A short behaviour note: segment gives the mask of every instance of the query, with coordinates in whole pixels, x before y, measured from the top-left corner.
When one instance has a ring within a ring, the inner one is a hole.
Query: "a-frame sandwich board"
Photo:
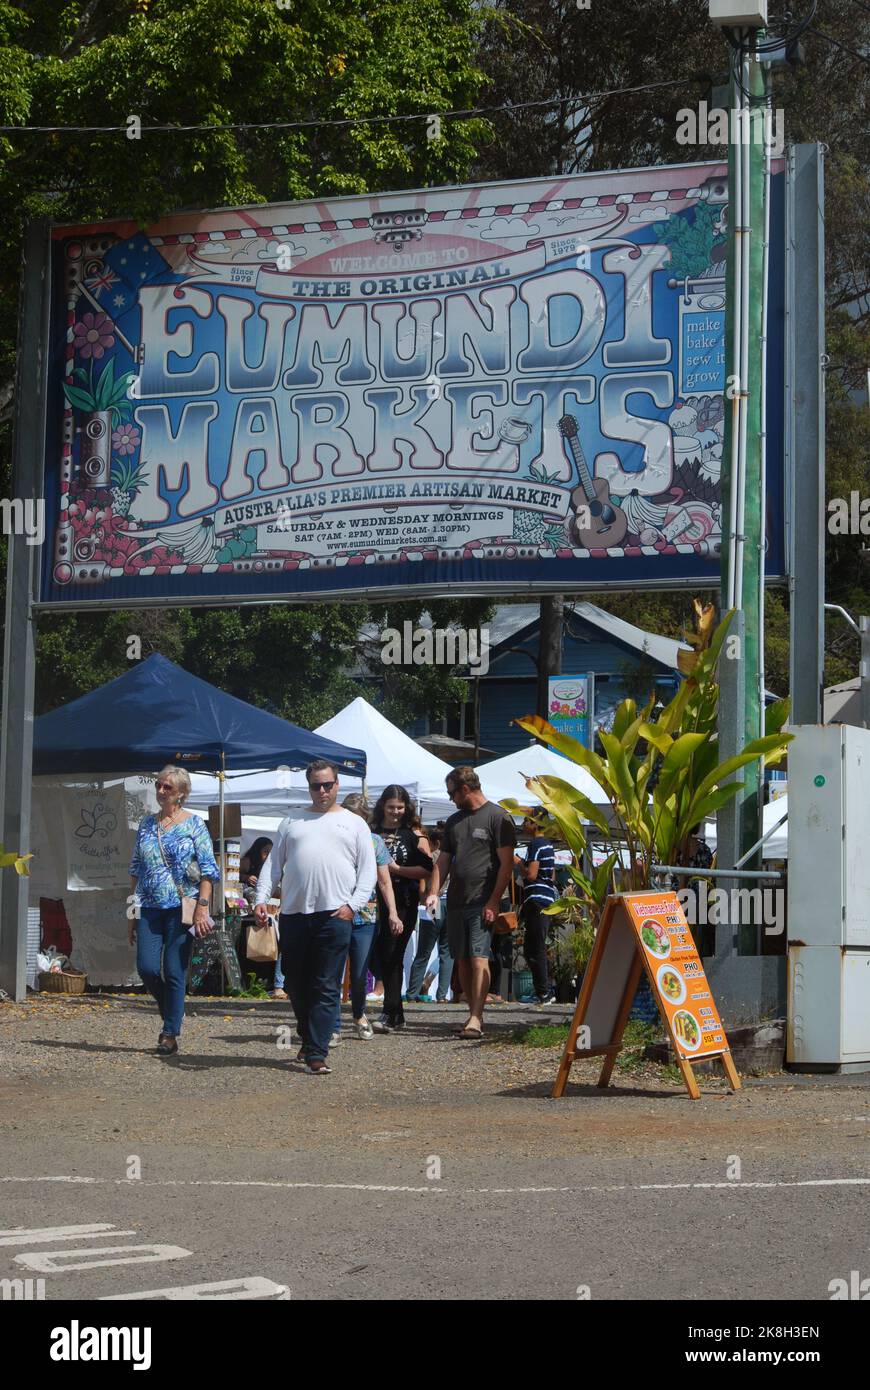
[[[605,1058],[597,1085],[608,1086],[640,979],[645,969],[671,1040],[678,1065],[691,1099],[701,1098],[692,1065],[699,1060],[720,1056],[731,1089],[740,1090],[740,1082],[712,993],[679,900],[674,892],[644,892],[613,895],[608,899],[603,912],[552,1093],[554,1099],[563,1095],[572,1063],[577,1058],[600,1055]]]

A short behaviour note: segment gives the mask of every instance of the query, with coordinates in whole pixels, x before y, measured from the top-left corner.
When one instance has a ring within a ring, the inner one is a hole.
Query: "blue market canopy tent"
[[[357,777],[365,775],[366,752],[336,743],[227,694],[156,653],[98,689],[34,720],[34,775],[82,773],[151,773],[172,762],[193,771],[216,772],[223,770],[260,769],[281,765],[300,769],[319,757],[335,762],[340,772]]]

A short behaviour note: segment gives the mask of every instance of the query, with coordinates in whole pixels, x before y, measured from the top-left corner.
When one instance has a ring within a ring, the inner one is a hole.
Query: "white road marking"
[[[15,1256],[15,1261],[29,1269],[44,1273],[60,1273],[98,1268],[108,1266],[157,1262],[190,1256],[192,1252],[181,1247],[164,1244],[151,1244],[142,1246],[98,1247],[89,1249],[40,1252]],[[69,1262],[82,1255],[89,1257],[74,1263]],[[121,1258],[92,1258],[96,1256],[118,1256]]]
[[[509,1195],[609,1193],[624,1193],[653,1191],[781,1189],[828,1187],[870,1186],[870,1177],[855,1177],[797,1180],[693,1182],[643,1184],[452,1188],[432,1183],[422,1186],[274,1180],[228,1180],[210,1179],[188,1180],[133,1180],[92,1177],[84,1178],[60,1176],[0,1176],[0,1183],[58,1183],[81,1182],[93,1185],[110,1185],[134,1187],[209,1187],[268,1188],[291,1190],[352,1191],[379,1193],[435,1193],[456,1197],[471,1195]]]
[[[173,1287],[134,1293],[104,1296],[96,1301],[183,1300],[201,1301],[228,1300],[289,1299],[290,1295],[288,1287],[259,1276],[210,1283]]]
[[[0,1230],[0,1247],[17,1246],[78,1239],[93,1239],[111,1232],[113,1236],[131,1234],[137,1234],[135,1230],[117,1231],[112,1224],[93,1224],[88,1224],[26,1229],[27,1228],[11,1228],[7,1230]]]

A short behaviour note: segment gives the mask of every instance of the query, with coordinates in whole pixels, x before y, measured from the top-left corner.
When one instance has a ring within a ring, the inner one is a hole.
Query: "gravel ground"
[[[332,1054],[333,1074],[319,1079],[302,1070],[277,1043],[277,1029],[292,1023],[288,1004],[192,998],[178,1058],[155,1056],[158,1021],[151,1002],[131,997],[37,998],[0,1006],[0,1224],[6,1231],[102,1222],[106,1243],[165,1242],[182,1249],[166,1263],[75,1264],[94,1257],[59,1243],[54,1257],[74,1262],[48,1275],[47,1299],[92,1299],[234,1278],[265,1278],[302,1300],[577,1298],[581,1285],[596,1299],[827,1298],[830,1279],[866,1268],[870,1088],[862,1077],[836,1084],[778,1076],[731,1094],[717,1077],[702,1077],[699,1103],[655,1065],[617,1074],[618,1085],[597,1090],[598,1062],[575,1064],[565,1098],[550,1100],[560,1049],[519,1047],[509,1036],[522,1023],[564,1020],[569,1008],[493,1007],[483,1042],[459,1042],[449,1028],[464,1016],[460,1006],[408,1006],[409,1030],[363,1043],[349,1038]],[[20,1275],[27,1252],[20,1236],[0,1250],[0,1279]],[[131,1181],[131,1155],[142,1167]]]
[[[364,1043],[350,1037],[347,1006],[343,1044],[331,1054],[332,1075],[315,1079],[294,1061],[298,1043],[279,1047],[293,1021],[287,1003],[191,998],[179,1057],[163,1060],[152,1053],[159,1027],[154,1006],[140,996],[61,998],[34,996],[24,1004],[0,1004],[0,1095],[4,1101],[0,1135],[32,1136],[35,1117],[17,1106],[36,1100],[64,1113],[63,1130],[98,1141],[120,1131],[149,1138],[157,1115],[171,1118],[176,1137],[210,1143],[224,1133],[254,1149],[286,1144],[285,1108],[292,1103],[295,1134],[317,1149],[353,1152],[354,1134],[384,1131],[393,1149],[431,1144],[433,1129],[472,1154],[498,1154],[511,1142],[524,1154],[557,1155],[633,1138],[640,1144],[668,1144],[675,1130],[704,1144],[721,1125],[755,1130],[754,1119],[763,1115],[775,1133],[800,1133],[811,1115],[820,1125],[844,1109],[844,1095],[854,1091],[865,1111],[870,1099],[863,1077],[846,1078],[836,1097],[822,1079],[779,1077],[780,1085],[762,1087],[749,1079],[741,1093],[731,1094],[718,1073],[699,1073],[703,1100],[690,1104],[681,1085],[651,1062],[614,1075],[615,1083],[603,1093],[595,1086],[599,1062],[575,1062],[564,1099],[550,1100],[561,1049],[519,1046],[509,1038],[521,1026],[567,1019],[570,1007],[491,1006],[486,1012],[486,1037],[480,1042],[456,1040],[450,1029],[465,1016],[461,1006],[408,1005],[408,1030]]]

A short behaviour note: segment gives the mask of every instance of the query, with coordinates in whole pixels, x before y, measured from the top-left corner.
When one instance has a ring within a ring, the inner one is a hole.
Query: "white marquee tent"
[[[447,764],[421,747],[396,727],[362,697],[357,697],[347,707],[313,731],[337,742],[344,740],[344,731],[353,731],[353,746],[364,750],[367,757],[366,793],[373,803],[387,785],[395,783],[405,786],[414,798],[423,803],[424,820],[438,819],[450,814],[454,808],[446,794],[444,779],[450,768]],[[311,806],[304,771],[279,768],[227,777],[224,801],[243,805],[247,816],[280,817]],[[192,773],[193,790],[187,805],[192,809],[203,809],[216,802],[214,777]],[[340,798],[364,787],[361,780],[343,776],[340,780]]]

